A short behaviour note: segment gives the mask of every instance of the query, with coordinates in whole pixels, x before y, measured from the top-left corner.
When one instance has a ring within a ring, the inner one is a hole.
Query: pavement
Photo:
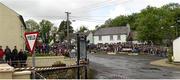
[[[178,63],[170,63],[169,64],[168,59],[162,59],[158,60],[152,61],[149,63],[152,65],[164,67],[176,68],[180,69],[180,64]]]
[[[91,68],[95,70],[96,74],[95,78],[98,79],[180,79],[180,69],[170,67],[166,67],[151,65],[150,63],[154,61],[162,59],[162,58],[154,56],[146,55],[126,55],[117,55],[99,54],[89,54],[88,57],[90,61],[90,64]]]

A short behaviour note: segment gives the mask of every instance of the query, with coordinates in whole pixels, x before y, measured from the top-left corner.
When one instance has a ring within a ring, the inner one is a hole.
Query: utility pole
[[[69,20],[69,14],[72,14],[69,12],[65,12],[67,15],[67,22],[66,20],[67,24],[67,48],[69,49],[70,42],[69,35],[69,25],[70,27]],[[68,49],[68,51],[69,51],[69,50]]]

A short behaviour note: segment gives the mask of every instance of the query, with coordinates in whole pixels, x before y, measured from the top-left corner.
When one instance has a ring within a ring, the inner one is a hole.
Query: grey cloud
[[[109,4],[109,2],[113,1],[114,0],[0,0],[0,2],[1,2],[9,7],[18,13],[22,15],[25,19],[25,20],[32,19],[33,19],[39,22],[40,20],[45,19],[49,20],[55,24],[55,26],[58,26],[60,23],[60,21],[65,20],[66,16],[65,12],[68,11],[72,12],[71,13],[71,16],[91,16],[91,13],[90,13],[94,8],[96,9],[97,7]],[[91,17],[86,17],[86,20],[82,19],[80,20],[86,21],[88,19],[94,19]],[[76,20],[75,24],[76,23],[80,24],[84,24],[80,22],[78,23],[78,20]],[[71,18],[73,19],[77,19],[78,18]],[[114,1],[119,1],[120,0],[116,0]]]
[[[61,19],[65,18],[65,13],[63,12],[67,11],[71,11],[72,13],[72,15],[78,15],[85,16],[89,16],[88,9],[89,8],[83,8],[83,6],[86,6],[90,4],[101,2],[102,0],[73,0],[74,1],[70,0],[12,0],[14,1],[10,0],[2,0],[1,2],[3,3],[14,10],[20,14],[21,14],[26,17],[32,17],[41,18],[54,19],[52,20],[57,19],[61,18]]]

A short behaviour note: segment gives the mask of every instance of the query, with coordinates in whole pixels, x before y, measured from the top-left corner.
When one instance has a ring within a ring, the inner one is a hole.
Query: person
[[[3,59],[4,53],[1,45],[0,48],[0,63],[3,63]]]
[[[21,67],[24,67],[26,64],[27,56],[23,51],[21,48],[18,54],[18,59]]]
[[[27,58],[28,56],[26,51],[23,52],[23,58],[22,56],[23,63],[22,61],[23,65],[24,66],[28,66],[26,64]]]
[[[5,54],[5,60],[10,66],[11,64],[11,58],[10,60],[11,54],[11,50],[7,45],[6,48],[4,52]]]
[[[71,58],[75,58],[76,56],[76,51],[74,47],[72,50],[71,48],[70,56]]]
[[[12,52],[11,58],[12,62],[12,66],[15,67],[17,67],[18,60],[17,57],[18,51],[16,46],[14,46],[14,48]]]
[[[46,48],[44,43],[42,46],[42,53],[45,54]]]

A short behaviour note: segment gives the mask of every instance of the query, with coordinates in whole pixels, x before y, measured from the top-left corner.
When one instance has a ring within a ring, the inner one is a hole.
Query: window
[[[110,35],[110,40],[113,40],[113,35]]]
[[[99,36],[99,41],[103,40],[102,39],[102,36]]]
[[[121,40],[121,35],[117,35],[117,40]]]

